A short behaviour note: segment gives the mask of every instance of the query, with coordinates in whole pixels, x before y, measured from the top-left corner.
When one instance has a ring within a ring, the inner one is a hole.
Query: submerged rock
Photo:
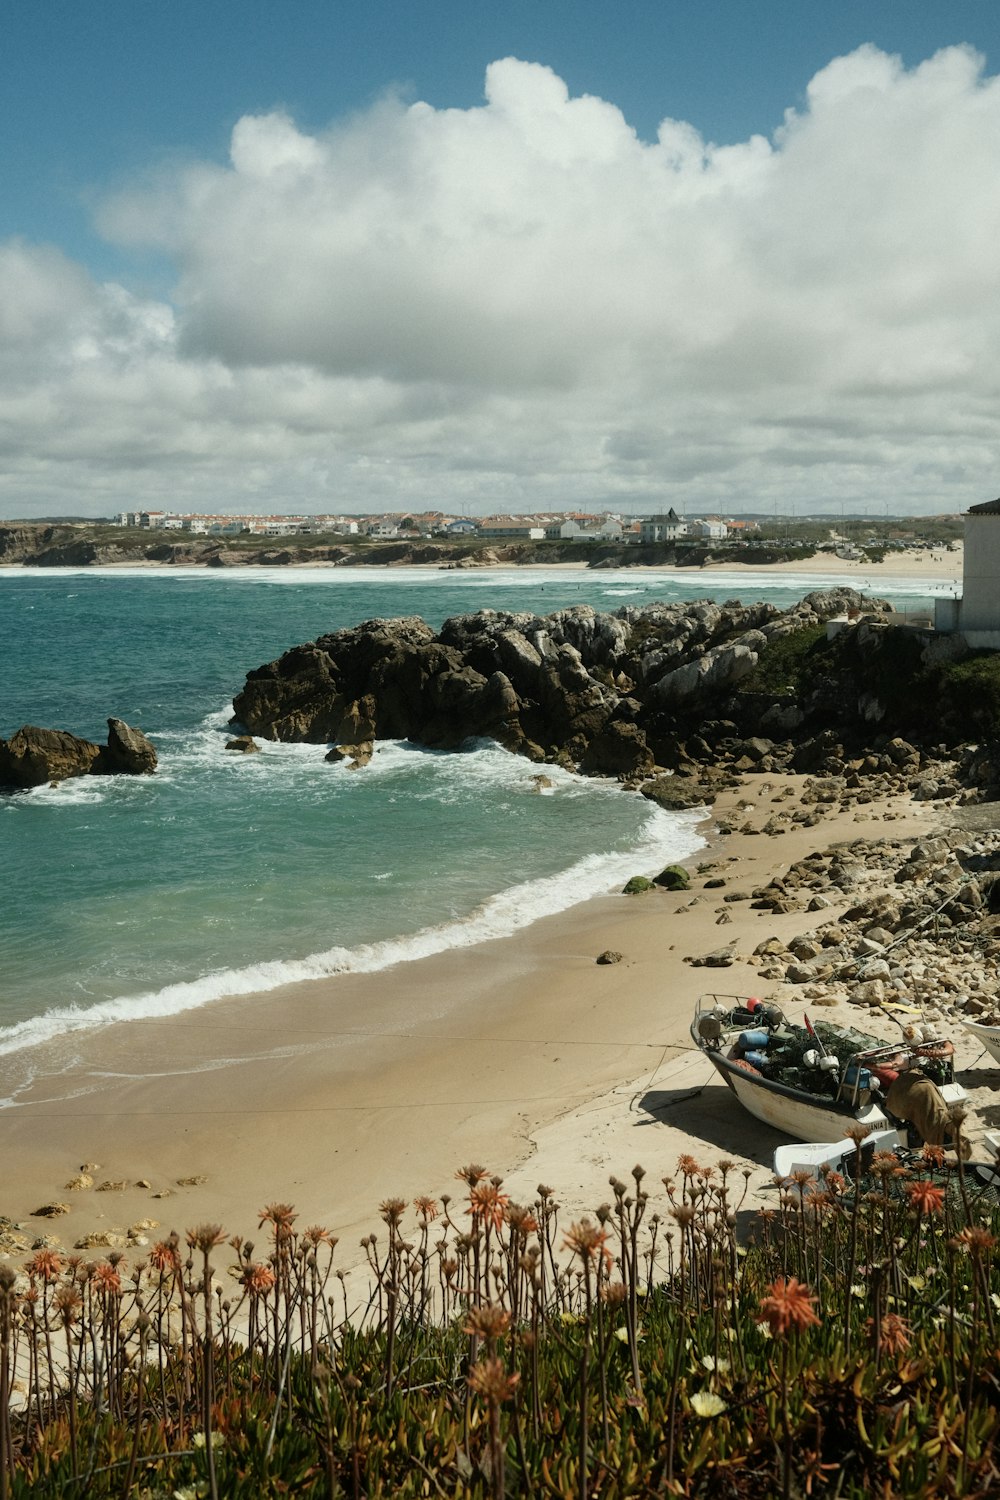
[[[260,753],[260,747],[250,735],[238,735],[226,742],[225,747],[227,751],[245,754]]]

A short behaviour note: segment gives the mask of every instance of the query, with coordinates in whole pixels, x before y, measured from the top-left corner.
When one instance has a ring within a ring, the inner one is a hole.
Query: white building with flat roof
[[[963,593],[959,599],[940,599],[935,602],[935,625],[938,631],[961,633],[971,648],[1000,650],[1000,498],[969,508],[964,517]]]

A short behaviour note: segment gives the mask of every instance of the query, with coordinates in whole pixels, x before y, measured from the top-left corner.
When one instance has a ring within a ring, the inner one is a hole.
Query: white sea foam
[[[655,567],[640,571],[635,567],[576,572],[556,567],[534,566],[530,568],[485,567],[467,571],[446,569],[437,565],[393,566],[316,566],[304,567],[236,567],[223,570],[192,566],[148,567],[69,567],[45,569],[45,577],[87,578],[109,581],[119,578],[148,580],[157,582],[196,581],[213,588],[255,583],[275,587],[339,587],[362,584],[372,588],[389,587],[396,593],[431,587],[471,593],[500,588],[526,591],[557,587],[564,598],[573,591],[598,597],[615,589],[666,595],[675,600],[702,596],[751,598],[800,597],[809,592],[847,586],[880,597],[903,599],[955,594],[959,585],[937,577],[867,576],[863,570],[813,574],[805,564],[801,571],[777,573],[767,567],[734,570]],[[38,569],[13,566],[0,569],[0,580],[39,580]]]
[[[174,1016],[221,999],[268,992],[283,985],[351,973],[373,972],[458,947],[468,947],[509,934],[594,896],[610,892],[635,872],[653,872],[668,862],[686,858],[704,845],[697,813],[668,813],[651,805],[638,843],[628,851],[587,855],[557,875],[522,882],[488,899],[467,917],[427,928],[415,934],[349,948],[337,946],[296,960],[269,961],[209,974],[196,980],[175,983],[160,989],[103,1001],[90,1007],[62,1006],[0,1030],[0,1055],[14,1054],[68,1034],[122,1022]]]

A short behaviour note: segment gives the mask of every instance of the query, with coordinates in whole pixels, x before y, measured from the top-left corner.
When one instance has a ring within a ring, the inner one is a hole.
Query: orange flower
[[[186,1239],[189,1247],[196,1248],[206,1255],[214,1248],[226,1242],[227,1236],[223,1228],[216,1224],[203,1224],[186,1232]]]
[[[459,1180],[465,1181],[470,1188],[474,1187],[484,1178],[488,1175],[487,1169],[478,1164],[471,1164],[456,1170],[455,1177]]]
[[[436,1199],[426,1195],[421,1195],[413,1200],[413,1205],[424,1221],[430,1222],[438,1217],[439,1211]]]
[[[63,1268],[63,1261],[58,1252],[52,1249],[39,1249],[25,1267],[30,1278],[38,1278],[49,1284],[57,1280]]]
[[[804,1200],[805,1206],[820,1216],[834,1204],[834,1198],[831,1192],[814,1187],[805,1194]]]
[[[280,1203],[267,1204],[259,1214],[259,1225],[269,1221],[273,1225],[275,1240],[288,1239],[292,1233],[292,1226],[298,1215],[293,1209],[291,1205]]]
[[[906,1184],[906,1191],[911,1209],[919,1215],[933,1215],[942,1212],[945,1196],[945,1189],[924,1179]]]
[[[910,1329],[905,1319],[896,1314],[888,1313],[882,1318],[880,1328],[877,1348],[878,1352],[892,1356],[904,1352],[910,1345]],[[874,1338],[876,1320],[869,1318],[866,1325],[870,1337]]]
[[[997,1243],[996,1237],[982,1226],[966,1226],[955,1238],[952,1242],[956,1248],[960,1246],[971,1251],[978,1256],[993,1249]]]
[[[785,1334],[791,1327],[800,1330],[820,1323],[814,1308],[815,1299],[805,1284],[801,1283],[794,1277],[785,1278],[780,1277],[772,1284],[769,1295],[761,1300],[761,1311],[773,1334]]]
[[[274,1272],[268,1265],[261,1263],[256,1263],[244,1268],[241,1279],[246,1290],[253,1296],[265,1296],[274,1287],[276,1279]]]
[[[509,1196],[500,1192],[497,1186],[492,1182],[480,1181],[470,1189],[470,1205],[466,1212],[475,1220],[480,1220],[491,1225],[495,1229],[499,1230],[504,1222],[504,1213],[509,1201]]]
[[[303,1239],[309,1246],[316,1248],[322,1243],[326,1243],[333,1249],[338,1242],[338,1238],[329,1230],[321,1226],[311,1226],[303,1232]]]
[[[516,1203],[511,1202],[507,1206],[505,1215],[507,1223],[513,1232],[524,1238],[538,1230],[538,1224],[537,1219],[532,1210]]]
[[[578,1255],[585,1262],[595,1262],[602,1261],[609,1271],[612,1264],[612,1256],[607,1247],[608,1233],[594,1225],[585,1217],[579,1222],[572,1224],[564,1236],[563,1246]]]
[[[469,1370],[468,1383],[471,1389],[491,1402],[499,1403],[510,1398],[519,1383],[520,1377],[516,1372],[508,1375],[501,1360],[495,1357],[487,1357],[476,1364]]]
[[[62,1286],[55,1292],[55,1305],[62,1325],[67,1328],[77,1321],[82,1305],[80,1295],[74,1286]]]
[[[180,1258],[176,1246],[169,1241],[163,1241],[155,1244],[150,1252],[149,1257],[150,1264],[158,1271],[176,1273],[180,1268]]]
[[[509,1331],[511,1320],[509,1312],[493,1304],[486,1304],[469,1310],[463,1330],[466,1334],[484,1339],[489,1343],[493,1343],[496,1339],[505,1335]]]
[[[116,1295],[121,1293],[121,1281],[118,1272],[108,1262],[104,1261],[95,1264],[91,1269],[89,1280],[97,1289],[101,1293]]]
[[[882,1151],[873,1153],[871,1165],[874,1172],[884,1177],[901,1177],[907,1175],[907,1169],[900,1161],[897,1155],[890,1151]]]

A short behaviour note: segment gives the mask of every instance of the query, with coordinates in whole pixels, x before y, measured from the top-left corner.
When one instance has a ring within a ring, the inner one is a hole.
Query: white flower
[[[730,1368],[730,1361],[723,1359],[716,1360],[712,1355],[704,1355],[701,1360],[701,1364],[707,1371],[723,1374],[729,1373]]]
[[[727,1409],[727,1404],[717,1394],[707,1391],[700,1391],[690,1397],[691,1406],[696,1415],[703,1418],[718,1416]]]

